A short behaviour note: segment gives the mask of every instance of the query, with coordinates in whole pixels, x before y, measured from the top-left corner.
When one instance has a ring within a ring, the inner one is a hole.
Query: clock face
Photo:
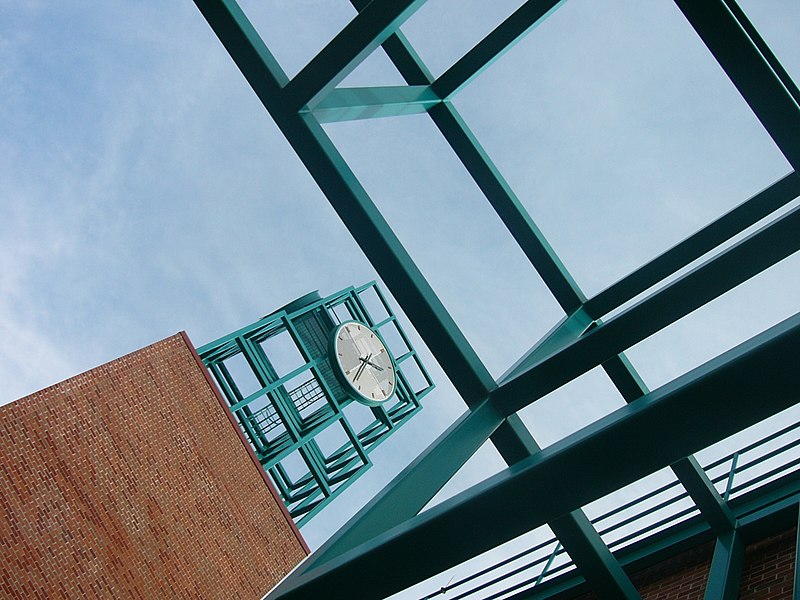
[[[334,331],[331,345],[334,367],[338,366],[338,376],[354,394],[358,401],[371,406],[376,406],[388,400],[394,393],[396,386],[396,373],[394,364],[389,352],[378,335],[365,324],[355,321],[341,323]]]

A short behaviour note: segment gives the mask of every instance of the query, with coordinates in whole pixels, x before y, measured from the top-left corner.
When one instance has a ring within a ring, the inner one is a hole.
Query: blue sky
[[[0,326],[0,403],[12,400],[184,329],[197,346],[237,328],[313,288],[326,294],[377,276],[191,2],[0,2]],[[788,172],[789,166],[673,4],[665,0],[571,0],[456,97],[455,104],[586,293],[593,294]],[[426,116],[326,125],[331,136],[493,374],[500,375],[563,315]],[[629,356],[651,388],[658,386],[797,311],[799,261],[793,257],[630,350]],[[416,337],[439,386],[419,416],[373,455],[376,467],[303,532],[317,545],[464,409],[452,387]],[[241,3],[286,71],[292,76],[354,15],[346,0],[266,0]],[[402,29],[437,75],[522,2],[518,1],[431,0]],[[521,412],[541,444],[549,443],[623,404],[603,374],[595,370]],[[741,2],[791,74],[800,74],[800,4],[791,0]],[[399,77],[379,50],[342,85],[400,84]],[[448,489],[453,491],[502,467],[496,453],[487,447]]]

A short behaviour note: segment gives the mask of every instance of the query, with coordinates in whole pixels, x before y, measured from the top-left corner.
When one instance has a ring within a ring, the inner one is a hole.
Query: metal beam
[[[429,86],[387,86],[380,87],[338,88],[333,90],[315,106],[313,114],[320,123],[368,119],[424,113],[431,107],[441,102],[440,98],[435,94]]]
[[[739,596],[739,588],[744,557],[744,545],[740,533],[734,529],[717,538],[714,551],[704,596],[704,600],[736,600]]]
[[[608,321],[591,330],[556,354],[545,358],[525,372],[505,383],[492,394],[507,414],[511,414],[623,351],[800,249],[800,206],[759,230]]]
[[[579,309],[571,315],[566,316],[546,334],[527,352],[502,375],[497,379],[498,385],[513,378],[544,358],[558,351],[581,336],[593,323],[583,310]]]
[[[685,489],[715,534],[722,535],[736,526],[735,517],[714,486],[705,472],[693,456],[688,456],[671,465],[671,469]],[[650,391],[624,354],[620,354],[605,362],[602,366],[627,403],[635,402]]]
[[[269,600],[320,597],[335,589],[358,589],[362,599],[385,597],[588,503],[796,403],[800,399],[794,367],[800,348],[800,313],[666,385],[500,473],[362,545],[308,572],[290,575],[268,596]],[[564,486],[564,473],[582,485]],[[671,435],[655,439],[655,432],[670,431]],[[614,470],[600,469],[597,465],[615,465]],[[405,574],[402,579],[391,575],[399,571]]]
[[[290,111],[280,99],[280,83],[286,77],[234,0],[195,0],[196,4],[252,86],[254,90],[371,263],[382,276],[384,281],[467,404],[473,405],[484,400],[495,384],[491,376],[352,171],[319,124],[310,115]],[[404,0],[386,12],[396,15],[401,5],[409,8],[417,3]],[[378,9],[394,1],[374,0],[365,11],[374,6]],[[374,15],[367,22],[386,21]]]
[[[598,598],[640,599],[640,595],[582,509],[578,509],[547,523]],[[493,440],[507,464],[512,465],[542,450],[518,415],[511,415],[494,435]]]
[[[529,214],[454,107],[447,101],[433,107],[428,113],[509,231],[565,312],[570,314],[579,309],[586,298]],[[384,43],[383,47],[390,59],[409,85],[431,85],[434,81],[433,76],[402,34],[398,32]],[[350,0],[358,10],[367,5],[367,0]]]
[[[795,552],[794,576],[793,587],[793,600],[800,600],[800,503],[798,503],[798,514],[796,535]]]
[[[800,170],[800,108],[734,14],[730,11],[723,0],[675,0],[676,4],[714,56],[796,172]]]
[[[584,306],[587,313],[596,319],[601,317],[650,288],[759,221],[800,195],[800,177],[793,171],[706,226],[588,300]]]
[[[295,112],[308,105],[310,109],[351,72],[392,34],[423,4],[425,0],[372,0],[356,17],[291,80],[286,87],[284,99],[289,109]]]
[[[298,572],[304,572],[347,551],[416,515],[504,422],[504,417],[485,401],[460,417],[423,452],[400,473],[374,498],[298,568]]]
[[[433,87],[442,98],[447,98],[456,93],[492,64],[522,38],[563,4],[565,0],[528,0],[445,72],[433,82]]]

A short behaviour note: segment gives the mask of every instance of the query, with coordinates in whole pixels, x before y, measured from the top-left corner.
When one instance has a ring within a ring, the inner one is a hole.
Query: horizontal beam
[[[320,123],[358,120],[424,113],[431,107],[441,102],[440,98],[435,94],[429,86],[388,86],[378,87],[335,88],[314,107],[313,114]]]
[[[388,38],[423,4],[425,0],[373,0],[302,69],[285,87],[284,101],[290,110],[298,111],[305,106],[312,108],[318,102]]]
[[[738,285],[800,249],[800,206],[755,232],[723,252],[687,273],[664,288],[652,294],[613,318],[591,330],[559,352],[544,359],[513,379],[504,383],[492,395],[506,414],[511,414],[581,375]]]
[[[290,575],[268,596],[269,600],[324,597],[329,590],[356,590],[363,599],[386,597],[633,482],[669,464],[795,404],[800,398],[796,380],[796,358],[800,350],[800,313],[666,385],[500,473],[362,545],[308,572]],[[564,485],[566,473],[573,485]],[[597,465],[614,465],[607,469]]]
[[[628,275],[588,300],[584,306],[587,313],[596,319],[617,308],[676,272],[790,202],[800,194],[800,176],[792,172],[771,185]]]
[[[743,26],[722,0],[675,0],[676,4],[719,63],[795,171],[800,171],[800,108]]]
[[[528,0],[439,77],[432,85],[441,98],[448,98],[460,90],[499,58],[515,44],[565,2],[565,0]]]

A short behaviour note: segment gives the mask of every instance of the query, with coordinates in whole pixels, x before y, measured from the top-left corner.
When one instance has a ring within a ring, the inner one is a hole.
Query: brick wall
[[[749,545],[746,550],[740,590],[740,600],[791,600],[792,596],[794,576],[794,566],[796,546],[796,530],[793,529]]]
[[[796,528],[788,530],[746,546],[739,596],[739,600],[792,600],[793,592]],[[632,574],[631,579],[644,600],[703,600],[714,546],[712,542],[688,551]],[[593,593],[577,595],[573,600],[590,600],[596,598]]]
[[[0,408],[0,596],[23,598],[127,597],[134,598],[259,598],[306,555],[304,545],[234,426],[230,422],[186,338],[180,334]]]

